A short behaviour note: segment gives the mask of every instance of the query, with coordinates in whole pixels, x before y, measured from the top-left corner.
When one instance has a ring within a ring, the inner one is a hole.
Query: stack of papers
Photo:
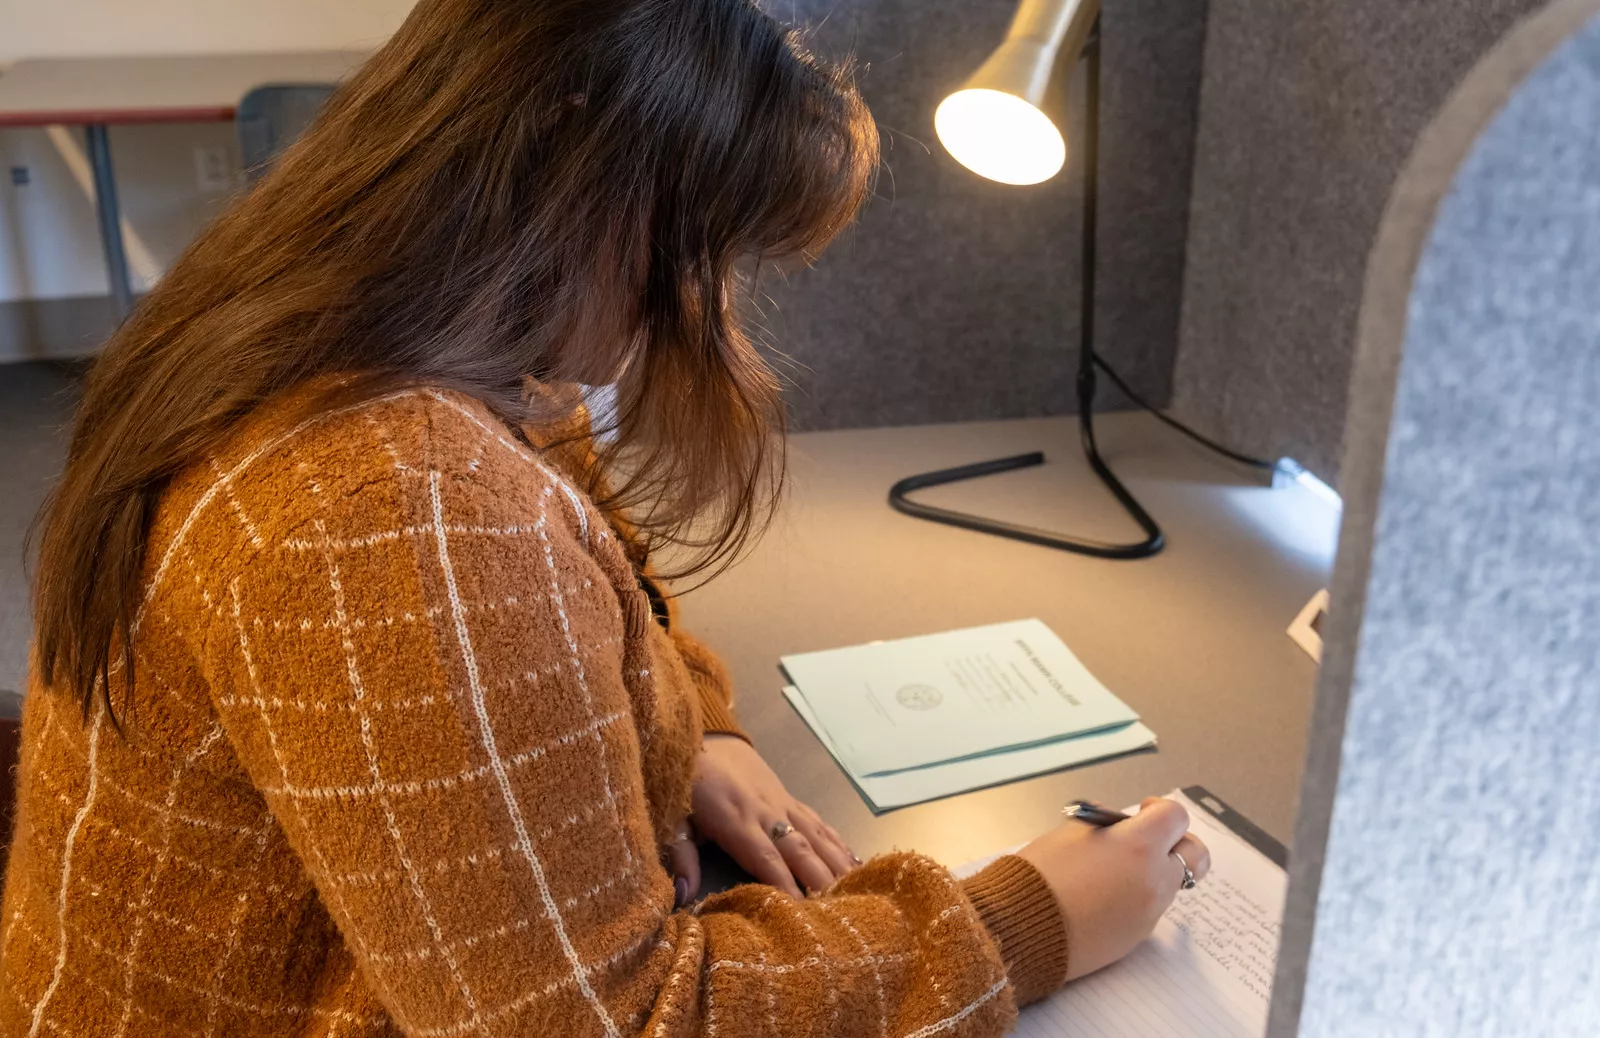
[[[1134,711],[1099,683],[1058,637],[1039,620],[1035,619],[782,658],[783,668],[791,682],[784,695],[850,777],[871,807],[879,812],[1151,747],[1156,739]]]

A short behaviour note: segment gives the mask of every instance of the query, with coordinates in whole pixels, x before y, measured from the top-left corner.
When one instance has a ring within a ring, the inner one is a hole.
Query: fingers
[[[1202,841],[1192,834],[1186,834],[1171,850],[1182,857],[1197,881],[1204,879],[1209,872],[1211,863],[1210,851]]]
[[[685,822],[667,851],[668,867],[674,877],[676,906],[680,908],[690,903],[698,893],[701,882],[701,873],[698,849],[693,840],[692,833]]]
[[[817,849],[800,828],[796,827],[774,842],[779,852],[796,879],[808,890],[819,891],[831,886],[835,875],[818,854]]]
[[[1165,853],[1175,846],[1188,830],[1189,816],[1184,808],[1168,799],[1152,797],[1142,802],[1140,811],[1127,822],[1119,823],[1118,828],[1126,827],[1128,835],[1148,841],[1148,845]]]
[[[808,807],[801,805],[811,816],[831,841],[846,857],[851,867],[862,865],[862,860],[853,850],[838,831],[824,822]]]
[[[1209,850],[1199,838],[1188,832],[1189,816],[1184,807],[1164,798],[1151,797],[1143,801],[1139,812],[1127,824],[1130,832],[1148,841],[1151,847],[1164,849],[1172,870],[1178,874],[1175,886],[1181,886],[1183,879],[1182,867],[1173,853],[1180,855],[1197,882],[1209,873],[1211,862]]]
[[[790,864],[771,839],[767,830],[754,826],[749,826],[731,833],[719,841],[724,850],[747,872],[759,882],[775,887],[797,898],[803,897]]]
[[[859,861],[835,831],[824,823],[818,816],[803,805],[799,805],[790,814],[790,819],[795,828],[809,840],[815,853],[820,857],[831,874],[830,881],[842,876]]]

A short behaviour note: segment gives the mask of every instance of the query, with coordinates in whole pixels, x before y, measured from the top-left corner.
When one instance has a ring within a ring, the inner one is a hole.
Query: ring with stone
[[[1193,872],[1184,858],[1178,851],[1174,850],[1170,852],[1172,857],[1176,858],[1183,870],[1183,876],[1180,886],[1180,890],[1192,890],[1196,885],[1196,880]]]

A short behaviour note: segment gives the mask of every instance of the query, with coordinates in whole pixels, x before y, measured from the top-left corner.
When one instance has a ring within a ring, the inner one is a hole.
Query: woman
[[[792,797],[740,734],[717,661],[672,623],[643,570],[652,546],[672,546],[680,576],[716,565],[762,527],[781,474],[777,387],[726,306],[738,263],[814,255],[855,215],[876,159],[874,125],[847,79],[806,56],[747,0],[423,0],[399,34],[343,89],[305,140],[190,249],[104,352],[88,380],[64,476],[42,520],[34,689],[28,700],[20,809],[4,903],[0,1032],[19,1035],[482,1035],[1000,1034],[1020,1005],[1117,958],[1145,936],[1180,884],[1175,851],[1202,873],[1206,858],[1179,809],[1160,801],[1110,831],[1064,826],[962,883],[928,859],[900,852],[859,865],[835,833]],[[763,882],[689,905],[698,882],[689,815]],[[616,384],[608,436],[588,437],[572,385]]]

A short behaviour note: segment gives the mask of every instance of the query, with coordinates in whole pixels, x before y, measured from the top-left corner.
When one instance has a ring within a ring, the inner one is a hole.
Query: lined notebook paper
[[[1150,937],[1125,959],[1024,1010],[1013,1033],[1021,1038],[1259,1038],[1264,1035],[1287,881],[1286,872],[1177,791],[1170,796],[1189,810],[1192,830],[1212,851],[1212,873],[1192,891],[1181,891]],[[985,863],[979,862],[955,871],[966,876]]]

